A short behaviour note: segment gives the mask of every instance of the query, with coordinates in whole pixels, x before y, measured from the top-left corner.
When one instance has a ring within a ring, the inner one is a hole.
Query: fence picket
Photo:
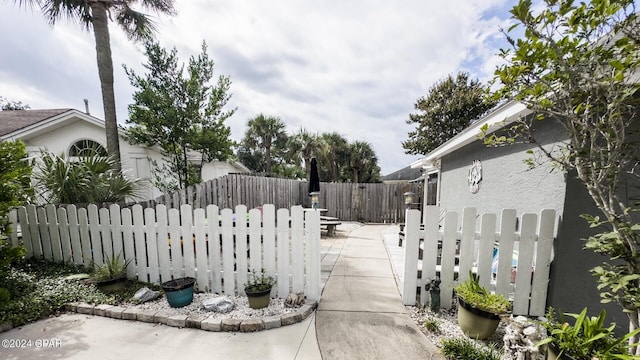
[[[515,291],[513,307],[513,314],[520,315],[527,315],[529,308],[529,295],[531,292],[531,278],[534,264],[533,261],[534,246],[536,239],[537,216],[534,214],[522,214],[522,224],[520,232],[520,237],[518,249],[518,258],[515,281]]]
[[[209,243],[209,264],[212,275],[211,276],[211,290],[216,293],[222,293],[222,280],[221,273],[222,269],[221,254],[221,249],[220,242],[221,238],[219,226],[220,223],[219,218],[220,215],[218,206],[214,205],[208,205],[207,209],[208,227],[207,227]]]
[[[289,295],[289,245],[290,241],[289,236],[289,210],[285,209],[278,209],[277,214],[277,242],[276,246],[277,250],[277,296],[281,297],[286,297],[285,293]]]
[[[82,258],[82,263],[88,266],[93,265],[92,249],[91,244],[91,239],[89,229],[89,224],[87,210],[86,208],[80,208],[77,212],[78,217],[80,240],[81,238]]]
[[[475,208],[463,208],[461,239],[460,238],[459,250],[460,256],[459,260],[458,281],[462,282],[469,279],[469,271],[472,270],[472,266],[474,261],[475,235],[477,212]]]
[[[532,316],[544,316],[546,309],[546,297],[549,280],[550,265],[551,261],[553,242],[553,238],[556,215],[555,210],[546,209],[541,211],[538,232],[537,250],[535,264],[535,270],[533,275],[531,301],[529,313]]]
[[[417,281],[416,273],[418,261],[419,239],[419,235],[418,231],[420,222],[420,216],[419,212],[409,211],[407,213],[405,229],[411,229],[415,231],[406,231],[405,242],[405,269],[403,279],[404,288],[402,296],[403,302],[406,305],[415,304]]]
[[[304,290],[304,275],[305,271],[304,262],[304,211],[302,206],[294,206],[291,210],[291,260],[292,266],[291,270],[292,278],[292,293],[297,293]]]
[[[29,222],[28,215],[26,207],[17,207],[18,216],[18,220],[21,225],[22,237],[22,241],[26,251],[25,257],[30,258],[34,256],[33,246],[31,238],[31,225]]]
[[[425,282],[433,279],[437,276],[436,269],[438,262],[439,252],[438,248],[439,236],[439,226],[438,219],[440,212],[440,206],[428,206],[426,210],[426,216],[423,247],[422,274],[419,288],[424,289]],[[429,297],[423,293],[425,295],[421,297],[421,304],[425,305]],[[420,217],[415,221],[414,227],[416,227],[415,232],[419,232],[419,227]],[[406,230],[404,234],[408,234]]]
[[[95,264],[98,266],[102,266],[104,263],[103,254],[104,256],[103,246],[100,235],[99,216],[98,208],[95,204],[91,204],[87,207],[88,223],[88,227],[91,239],[91,254]]]
[[[183,203],[180,207],[181,224],[182,234],[183,260],[184,259],[185,276],[195,278],[195,251],[193,237],[193,231],[192,227],[193,223],[192,207]]]
[[[136,253],[135,246],[134,233],[132,223],[133,223],[131,210],[127,208],[122,209],[121,216],[123,236],[124,258],[131,260],[127,267],[127,278],[134,278],[137,273]]]
[[[44,259],[51,260],[53,259],[51,242],[49,233],[48,228],[48,221],[46,215],[45,209],[39,206],[36,211],[39,224],[40,243],[42,251],[42,255]]]
[[[496,279],[496,293],[500,294],[508,297],[510,289],[514,244],[516,238],[515,233],[517,217],[515,209],[503,209],[501,214],[500,231],[500,237],[498,247],[498,263]]]
[[[29,204],[26,206],[29,234],[30,236],[29,241],[33,256],[41,259],[43,254],[40,239],[40,235],[37,215],[36,212],[36,206]]]
[[[238,205],[235,209],[235,228],[236,240],[235,244],[236,250],[236,268],[238,288],[238,295],[244,295],[244,285],[247,281],[248,277],[248,263],[249,261],[247,256],[248,250],[247,241],[248,237],[247,230],[247,207],[244,205]]]
[[[321,236],[320,231],[320,214],[316,211],[309,211],[305,213],[305,222],[307,226],[306,260],[309,264],[307,276],[307,282],[308,286],[305,287],[305,291],[307,298],[313,301],[319,301],[321,293],[321,263],[320,240]]]
[[[148,281],[147,256],[146,242],[145,238],[144,219],[143,209],[141,205],[136,205],[132,208],[133,226],[133,230],[136,255],[136,263],[138,280],[146,282]]]
[[[458,214],[455,212],[448,212],[445,216],[443,231],[441,266],[441,304],[446,304],[445,307],[452,303],[452,293],[454,285],[455,262],[457,243],[457,228]]]
[[[52,255],[52,259],[57,262],[63,261],[62,247],[61,246],[59,224],[55,206],[51,204],[45,206],[46,215],[48,222],[48,227],[47,231],[50,237]]]
[[[101,242],[103,246],[102,252],[105,261],[111,260],[116,257],[117,253],[114,254],[111,232],[110,216],[109,209],[105,208],[101,208],[99,211],[99,222],[100,236]]]
[[[171,274],[173,278],[185,277],[183,255],[181,242],[182,242],[181,236],[180,217],[180,213],[178,209],[174,208],[170,208],[168,211],[169,224],[170,252],[170,257],[172,265]]]
[[[67,220],[69,221],[69,234],[71,242],[71,246],[73,257],[73,264],[80,265],[84,264],[83,259],[81,242],[80,237],[80,232],[78,218],[77,209],[75,205],[66,205]]]
[[[262,214],[260,210],[254,208],[249,211],[249,215],[250,219],[249,224],[249,242],[250,264],[250,270],[253,271],[260,272],[262,268],[262,253],[261,248],[262,232],[261,230]]]
[[[168,224],[167,209],[165,205],[160,204],[155,207],[157,226],[157,244],[159,271],[160,281],[165,282],[171,280],[171,268],[172,264],[170,260],[170,250],[168,230]]]
[[[496,224],[497,216],[494,214],[483,214],[481,221],[480,241],[478,249],[478,257],[477,274],[482,274],[479,279],[480,285],[486,288],[490,287],[492,276],[493,250],[495,246]]]
[[[145,232],[147,249],[148,269],[148,281],[152,283],[158,283],[160,278],[159,277],[158,246],[155,213],[155,209],[151,208],[144,209],[145,225]]]
[[[8,216],[11,232],[9,236],[10,238],[10,243],[12,247],[16,247],[20,245],[20,243],[18,237],[18,213],[17,209],[13,209],[9,212]]]
[[[223,265],[223,278],[224,292],[227,294],[233,294],[235,290],[234,265],[234,241],[232,232],[227,230],[233,228],[233,213],[231,209],[224,209],[221,211],[222,221],[222,243]]]
[[[60,243],[62,254],[62,261],[65,263],[71,263],[73,260],[72,255],[73,257],[72,247],[69,229],[69,224],[66,210],[63,208],[57,208],[57,216],[59,225]]]
[[[206,224],[205,213],[204,209],[194,209],[195,235],[196,270],[196,280],[199,291],[210,291],[211,287],[209,283],[208,275],[207,252],[207,242],[209,241],[206,236],[205,228]],[[209,220],[213,222],[213,219]]]
[[[263,207],[263,266],[266,273],[270,276],[275,276],[276,268],[275,262],[276,254],[275,246],[276,242],[275,237],[275,206],[266,203]]]
[[[112,204],[109,208],[109,216],[110,232],[112,241],[113,251],[114,256],[121,256],[124,260],[124,252],[122,238],[122,234],[121,211],[120,207],[116,204]]]

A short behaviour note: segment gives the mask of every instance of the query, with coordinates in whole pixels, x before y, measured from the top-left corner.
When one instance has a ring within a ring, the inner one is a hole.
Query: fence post
[[[307,254],[306,259],[309,264],[309,272],[307,275],[308,286],[306,290],[307,298],[313,301],[319,301],[321,292],[321,264],[320,241],[320,216],[318,211],[305,211],[305,224],[307,236],[306,252]]]
[[[417,283],[417,269],[419,246],[420,210],[408,210],[405,229],[405,269],[403,279],[403,295],[402,293],[403,304],[408,305],[415,305],[416,301]]]

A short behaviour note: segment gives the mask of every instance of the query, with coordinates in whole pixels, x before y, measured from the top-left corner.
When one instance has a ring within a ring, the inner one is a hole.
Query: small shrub
[[[492,347],[481,347],[475,344],[472,340],[465,338],[445,338],[441,340],[442,349],[441,350],[442,354],[448,359],[457,360],[501,360],[501,352]]]
[[[275,279],[271,276],[266,276],[263,268],[260,274],[261,275],[257,275],[255,270],[252,270],[248,281],[244,284],[245,292],[250,292],[252,293],[265,291],[272,288],[276,284]]]
[[[436,335],[441,333],[440,328],[440,322],[436,319],[432,318],[428,318],[428,319],[424,321],[423,325],[426,329],[432,333],[436,334]]]

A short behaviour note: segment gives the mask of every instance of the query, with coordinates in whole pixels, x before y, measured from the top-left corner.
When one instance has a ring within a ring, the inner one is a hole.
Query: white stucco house
[[[37,157],[42,149],[58,155],[75,156],[83,149],[99,146],[106,150],[105,121],[75,109],[46,109],[44,110],[28,110],[0,111],[0,141],[13,140],[23,140],[30,155]],[[151,148],[141,145],[132,145],[123,138],[125,131],[121,130],[120,144],[122,167],[127,175],[144,180],[140,193],[140,200],[154,199],[162,194],[159,190],[151,185],[151,161],[155,160],[161,164],[164,160],[158,148]],[[214,161],[203,165],[202,176],[205,181],[232,173],[246,173],[251,171],[236,161]]]

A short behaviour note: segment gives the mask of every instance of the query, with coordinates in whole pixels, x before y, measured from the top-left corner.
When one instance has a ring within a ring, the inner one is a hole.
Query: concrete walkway
[[[334,242],[334,254],[339,251],[336,260],[328,277],[316,315],[316,331],[319,349],[324,360],[345,359],[439,359],[438,349],[424,336],[411,318],[401,300],[389,257],[383,241],[383,233],[389,225],[365,225],[350,232],[337,247]],[[323,270],[327,270],[331,263],[323,258]]]

